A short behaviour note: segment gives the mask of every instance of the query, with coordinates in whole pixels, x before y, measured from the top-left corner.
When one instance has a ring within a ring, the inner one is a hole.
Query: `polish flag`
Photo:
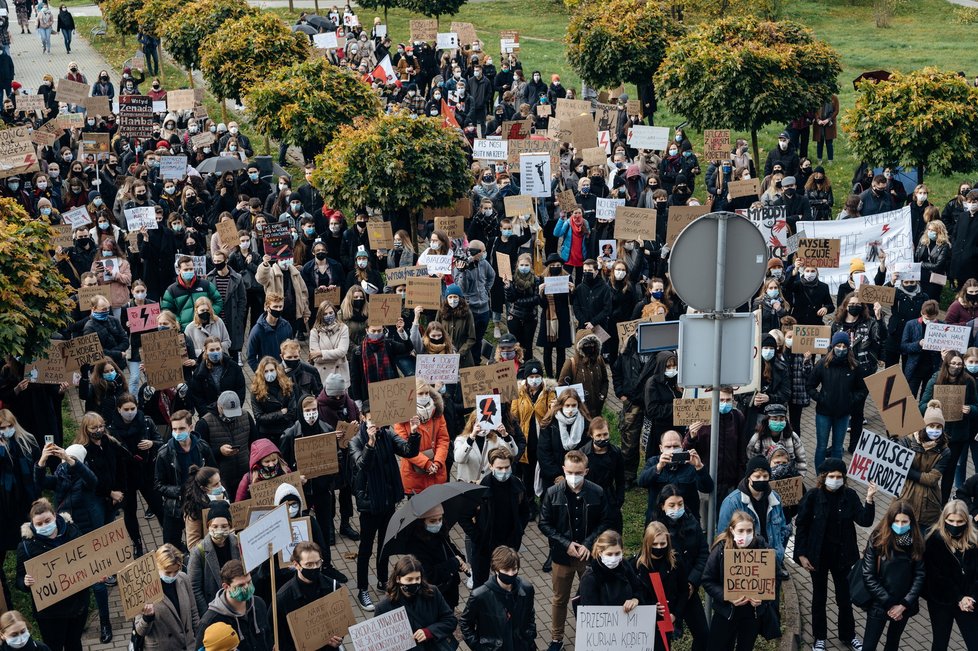
[[[372,71],[371,76],[376,80],[383,80],[386,85],[395,85],[400,88],[401,84],[395,73],[391,63],[390,56],[386,55]]]

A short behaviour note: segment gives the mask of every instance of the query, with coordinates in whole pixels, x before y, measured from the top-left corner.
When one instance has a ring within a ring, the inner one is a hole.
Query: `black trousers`
[[[83,613],[73,618],[38,618],[37,622],[44,644],[53,651],[83,651],[81,639],[86,626],[88,615],[88,606]]]
[[[812,581],[812,625],[813,635],[816,640],[827,640],[827,628],[826,607],[828,596],[827,590],[828,576],[831,572],[835,593],[835,599],[838,609],[838,638],[847,643],[855,637],[855,623],[848,582],[848,575],[850,568],[832,562],[834,554],[822,554],[822,558],[814,561],[816,570],[811,573]]]
[[[900,640],[909,618],[905,615],[900,621],[893,621],[886,615],[887,611],[873,606],[867,614],[866,628],[863,638],[863,651],[876,651],[883,634],[884,629],[889,622],[885,647],[885,651],[900,651]]]
[[[711,623],[708,647],[711,651],[752,651],[760,629],[760,620],[755,615],[755,609],[750,605],[736,607],[732,616],[729,620],[715,613]]]
[[[357,584],[358,590],[366,590],[369,586],[369,563],[372,552],[374,538],[376,537],[376,569],[378,581],[385,584],[388,580],[389,572],[388,555],[381,555],[383,540],[388,524],[394,513],[394,508],[382,513],[359,512],[360,536],[357,560]]]
[[[138,500],[137,492],[142,495],[147,504],[147,508],[154,513],[161,525],[163,524],[163,505],[161,495],[153,489],[154,477],[152,466],[137,464],[130,467],[133,472],[129,473],[127,489],[123,503],[124,522],[131,539],[135,542],[141,540],[140,528],[137,513]]]
[[[934,604],[928,603],[929,612],[932,630],[932,651],[947,651],[954,622],[957,622],[959,630],[968,651],[978,651],[978,613],[961,611],[957,604],[950,605]]]
[[[707,651],[709,639],[710,631],[703,605],[699,595],[698,591],[694,591],[687,604],[681,620],[682,624],[689,630],[693,637],[692,651]]]
[[[164,514],[162,521],[162,526],[163,542],[173,544],[176,548],[185,552],[186,548],[183,541],[183,535],[185,523],[181,517],[172,517]]]

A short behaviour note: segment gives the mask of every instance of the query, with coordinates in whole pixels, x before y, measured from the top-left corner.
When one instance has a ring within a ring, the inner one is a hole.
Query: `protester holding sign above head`
[[[814,367],[807,383],[808,394],[816,403],[816,447],[814,460],[816,468],[821,466],[826,457],[841,458],[846,430],[848,426],[853,404],[864,399],[867,393],[856,358],[851,349],[849,336],[843,332],[837,332],[832,336],[829,352]]]
[[[941,489],[943,474],[953,476],[954,469],[951,465],[951,452],[948,446],[948,435],[940,400],[931,400],[927,403],[923,418],[925,428],[899,439],[900,444],[914,451],[915,455],[900,497],[914,509],[915,515],[921,526],[926,528],[934,524],[939,518],[940,506],[943,502]]]
[[[827,636],[826,605],[828,598],[827,588],[828,576],[831,571],[835,593],[835,601],[839,611],[838,637],[845,644],[859,650],[861,643],[855,633],[855,625],[848,578],[851,568],[859,559],[855,525],[870,527],[874,518],[876,485],[870,482],[864,506],[856,491],[846,484],[847,467],[841,459],[829,457],[819,467],[816,488],[805,493],[799,505],[794,546],[794,559],[812,575],[812,628],[815,641],[813,649],[824,650]]]

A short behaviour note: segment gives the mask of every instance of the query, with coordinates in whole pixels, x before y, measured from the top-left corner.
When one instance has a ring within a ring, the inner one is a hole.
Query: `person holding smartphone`
[[[681,437],[676,430],[668,430],[661,435],[659,444],[660,454],[649,458],[637,481],[638,486],[648,489],[648,504],[646,514],[646,524],[653,520],[655,508],[660,490],[668,485],[673,484],[681,491],[688,512],[699,518],[699,493],[712,493],[715,483],[696,449],[683,450]]]

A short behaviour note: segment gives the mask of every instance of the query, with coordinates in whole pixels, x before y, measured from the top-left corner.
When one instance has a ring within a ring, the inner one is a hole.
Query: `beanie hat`
[[[787,176],[782,179],[782,186],[785,186],[796,185],[796,178],[793,176]]]
[[[681,150],[684,151],[692,151],[692,145],[690,141],[688,140],[683,140],[682,144],[681,145]]]
[[[767,269],[769,270],[775,267],[779,267],[783,268],[784,265],[782,260],[776,257],[772,257],[767,264]]]
[[[277,487],[274,496],[274,504],[280,505],[289,498],[294,498],[295,501],[301,502],[301,501],[298,491],[294,485],[284,482]]]
[[[924,415],[924,419],[925,425],[930,424],[938,424],[943,428],[945,425],[945,419],[942,410],[942,403],[938,400],[930,400],[927,405]]]
[[[88,201],[91,202],[97,197],[101,196],[99,191],[97,190],[91,190],[88,194]]]
[[[334,397],[340,396],[346,391],[346,382],[342,375],[336,373],[332,373],[326,377],[324,384],[324,390],[327,396]]]
[[[364,246],[360,245],[357,250],[355,256],[357,258],[364,257],[369,259],[369,254]]]
[[[843,344],[848,348],[851,344],[850,339],[848,334],[842,331],[839,331],[834,334],[831,339],[831,347],[835,347],[836,345]]]
[[[763,334],[761,342],[761,348],[777,348],[777,341],[772,335],[768,334]]]
[[[78,444],[74,444],[69,446],[65,449],[65,453],[69,456],[73,457],[76,461],[83,463],[85,462],[87,455],[87,449],[82,445]]]
[[[463,296],[463,293],[459,285],[453,283],[446,288],[445,295],[446,297],[452,295]]]
[[[849,270],[851,274],[857,271],[865,272],[865,264],[862,259],[857,257],[853,257],[850,261]]]
[[[543,368],[541,362],[535,359],[531,359],[526,361],[521,368],[521,374],[524,378],[530,375],[543,375]]]
[[[297,192],[292,192],[289,196],[289,201],[292,202],[300,202],[303,200],[302,199],[301,195]]]
[[[763,470],[770,473],[771,469],[768,460],[763,456],[754,456],[748,461],[745,474],[745,477],[749,477],[757,470]]]
[[[205,525],[208,524],[214,519],[223,517],[227,519],[230,524],[232,521],[229,503],[223,500],[218,500],[210,503]]]
[[[817,470],[819,474],[826,474],[830,472],[841,472],[846,475],[847,471],[847,467],[845,463],[842,459],[831,457],[824,460]]]
[[[815,173],[824,174],[825,170],[823,166],[819,165],[814,168],[813,172]]]
[[[202,643],[204,651],[233,651],[240,645],[240,640],[236,632],[229,624],[222,622],[219,622],[209,625],[203,634]]]

